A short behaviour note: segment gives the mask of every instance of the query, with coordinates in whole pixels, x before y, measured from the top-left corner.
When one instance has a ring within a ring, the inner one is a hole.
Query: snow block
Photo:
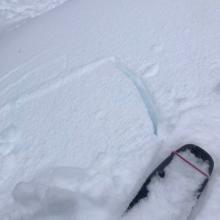
[[[94,201],[104,204],[105,208],[115,211],[126,200],[129,193],[133,188],[141,174],[149,164],[155,152],[155,137],[152,122],[145,104],[136,86],[116,64],[114,59],[106,59],[91,64],[76,71],[71,71],[67,74],[49,80],[40,84],[38,80],[32,89],[24,85],[28,89],[9,102],[4,110],[0,111],[3,117],[0,131],[12,125],[19,134],[19,139],[1,160],[2,164],[2,169],[0,174],[2,189],[8,189],[1,192],[1,198],[0,209],[10,201],[12,191],[16,185],[13,195],[16,203],[21,205],[38,203],[39,194],[36,188],[42,184],[40,175],[43,171],[45,176],[50,176],[50,170],[58,166],[57,170],[64,170],[64,175],[56,175],[56,171],[49,179],[44,178],[43,185],[50,187],[57,187],[61,190],[77,191],[86,194]],[[73,178],[72,170],[77,168],[85,173],[85,178]],[[35,188],[28,187],[24,184],[18,187],[20,182],[27,182],[35,177]],[[47,215],[54,215],[52,207]],[[16,86],[22,88],[22,80]],[[46,207],[41,204],[38,204],[39,207]],[[37,77],[36,71],[33,77]],[[133,171],[138,168],[139,172]]]

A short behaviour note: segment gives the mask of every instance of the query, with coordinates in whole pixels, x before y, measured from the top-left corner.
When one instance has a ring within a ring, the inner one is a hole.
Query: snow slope
[[[220,1],[189,0],[183,1],[159,0],[153,1],[133,0],[97,0],[91,1],[70,1],[51,11],[33,19],[27,19],[25,23],[15,30],[2,32],[0,36],[0,133],[1,191],[0,216],[4,219],[80,219],[116,219],[121,215],[129,200],[134,194],[142,180],[159,161],[177,147],[190,142],[197,144],[209,152],[215,160],[215,170],[209,186],[190,219],[206,219],[215,220],[220,219],[219,205],[220,199],[220,154],[219,145],[220,117],[219,113],[220,77],[220,31],[219,27],[220,15]],[[14,3],[15,11],[19,9]],[[133,219],[139,219],[138,214]]]
[[[30,1],[24,0],[2,0],[0,4],[0,14],[3,19],[18,20],[22,20],[22,19],[35,17],[49,10],[50,10],[66,1],[64,0],[54,0],[50,1],[46,0],[47,1],[39,0]]]
[[[33,18],[42,14],[64,3],[67,0],[30,0],[32,1],[26,0],[4,0],[0,1],[0,33],[9,29],[19,26],[27,20],[31,18]]]

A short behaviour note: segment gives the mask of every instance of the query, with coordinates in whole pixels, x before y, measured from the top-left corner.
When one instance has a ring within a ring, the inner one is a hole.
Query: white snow
[[[51,207],[51,203],[58,195],[58,200],[55,205],[63,203],[63,199],[68,201],[72,199],[74,208],[75,200],[74,192],[85,194],[104,206],[111,207],[111,211],[118,209],[118,205],[125,200],[124,194],[128,194],[132,186],[141,175],[150,162],[155,150],[154,143],[156,141],[151,120],[147,113],[147,109],[133,81],[123,72],[118,67],[114,59],[107,59],[89,65],[74,72],[70,71],[69,75],[64,77],[58,76],[31,89],[23,84],[27,78],[20,78],[12,89],[8,87],[4,89],[7,99],[1,103],[3,118],[0,136],[3,141],[1,146],[2,156],[1,182],[2,188],[1,195],[2,207],[11,203],[10,195],[14,188],[14,201],[27,209],[27,213],[22,209],[18,209],[10,214],[12,219],[18,219],[21,211],[22,217],[29,219],[39,215],[47,216],[60,215],[66,211]],[[46,184],[51,183],[50,187],[44,190],[37,184],[21,184],[19,182],[31,180],[42,170],[47,178]],[[81,169],[80,176],[84,171],[87,175],[79,181],[75,172],[76,166]],[[59,202],[61,192],[69,194],[70,198],[65,197]],[[76,218],[75,213],[71,212],[72,218]],[[47,201],[50,194],[51,192],[53,197]],[[45,214],[43,210],[49,206]],[[35,79],[33,73],[31,80]],[[49,173],[44,173],[47,168]],[[134,158],[138,158],[135,163]],[[10,79],[7,77],[2,80]],[[16,94],[14,91],[16,85]],[[53,167],[57,168],[51,171]],[[113,200],[117,199],[118,203]]]
[[[60,5],[66,1],[66,0],[17,0],[2,0],[0,3],[0,15],[1,19],[11,20],[15,21],[22,20],[28,18],[32,18],[37,16]]]
[[[10,31],[17,28],[26,22],[31,18],[33,18],[43,14],[59,6],[65,2],[67,0],[1,0],[0,3],[0,35]]]
[[[76,220],[93,219],[112,220],[121,219],[123,212],[135,194],[143,180],[170,152],[187,143],[197,144],[210,153],[215,161],[215,169],[209,184],[189,220],[215,220],[220,219],[219,205],[220,201],[220,117],[219,113],[220,105],[220,5],[220,1],[188,0],[183,1],[161,0],[150,1],[140,0],[92,0],[68,1],[63,5],[64,0],[50,1],[37,0],[31,1],[11,0],[0,2],[0,183],[0,219],[7,220],[39,219],[43,220],[72,219]],[[133,220],[142,218],[138,210],[132,217]],[[172,213],[182,205],[173,205]],[[151,218],[149,213],[144,213],[144,219]],[[156,203],[153,211],[160,212]],[[43,13],[59,5],[56,9]],[[175,216],[169,220],[176,220]]]

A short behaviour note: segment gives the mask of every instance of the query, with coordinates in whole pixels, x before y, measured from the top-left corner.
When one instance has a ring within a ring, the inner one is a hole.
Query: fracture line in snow
[[[110,58],[105,58],[89,64],[85,66],[80,67],[76,70],[68,69],[69,75],[68,73],[66,77],[56,77],[49,80],[44,83],[40,84],[38,87],[33,90],[29,90],[23,93],[18,97],[13,99],[1,106],[1,110],[2,110],[9,107],[11,103],[14,103],[21,104],[27,101],[41,96],[59,87],[64,84],[71,79],[97,67],[102,64],[109,61],[113,63],[128,79],[130,79],[138,91],[140,95],[149,114],[149,116],[152,122],[154,133],[156,136],[158,132],[159,114],[156,108],[150,92],[144,83],[141,78],[139,78],[136,74],[131,71],[117,59],[114,57],[108,57]],[[21,80],[25,78],[25,77],[21,79]],[[1,78],[0,81],[2,80]]]
[[[133,83],[137,89],[146,107],[149,114],[149,116],[152,122],[154,133],[156,136],[158,133],[159,115],[159,113],[157,109],[151,94],[147,87],[140,77],[137,76],[134,72],[129,69],[124,65],[123,65],[121,61],[115,59],[116,67],[124,73]]]

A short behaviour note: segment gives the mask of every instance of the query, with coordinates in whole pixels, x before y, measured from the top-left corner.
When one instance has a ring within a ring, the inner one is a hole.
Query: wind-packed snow
[[[61,5],[65,1],[22,1],[1,1],[0,6],[0,102],[0,218],[4,220],[24,220],[28,219],[47,220],[80,219],[113,220],[124,219],[123,213],[141,184],[151,171],[172,151],[187,143],[192,143],[202,147],[211,154],[215,162],[215,169],[206,190],[188,220],[220,220],[219,204],[220,200],[220,113],[220,1],[189,0],[183,1],[159,0],[152,1],[138,0],[92,0],[69,1]],[[140,215],[138,206],[131,220],[150,219],[154,213]],[[170,212],[174,212],[184,203],[171,205],[167,200]],[[160,212],[158,205],[154,203],[152,212]],[[59,5],[55,9],[41,15],[40,14]],[[176,216],[169,220],[177,220]]]

